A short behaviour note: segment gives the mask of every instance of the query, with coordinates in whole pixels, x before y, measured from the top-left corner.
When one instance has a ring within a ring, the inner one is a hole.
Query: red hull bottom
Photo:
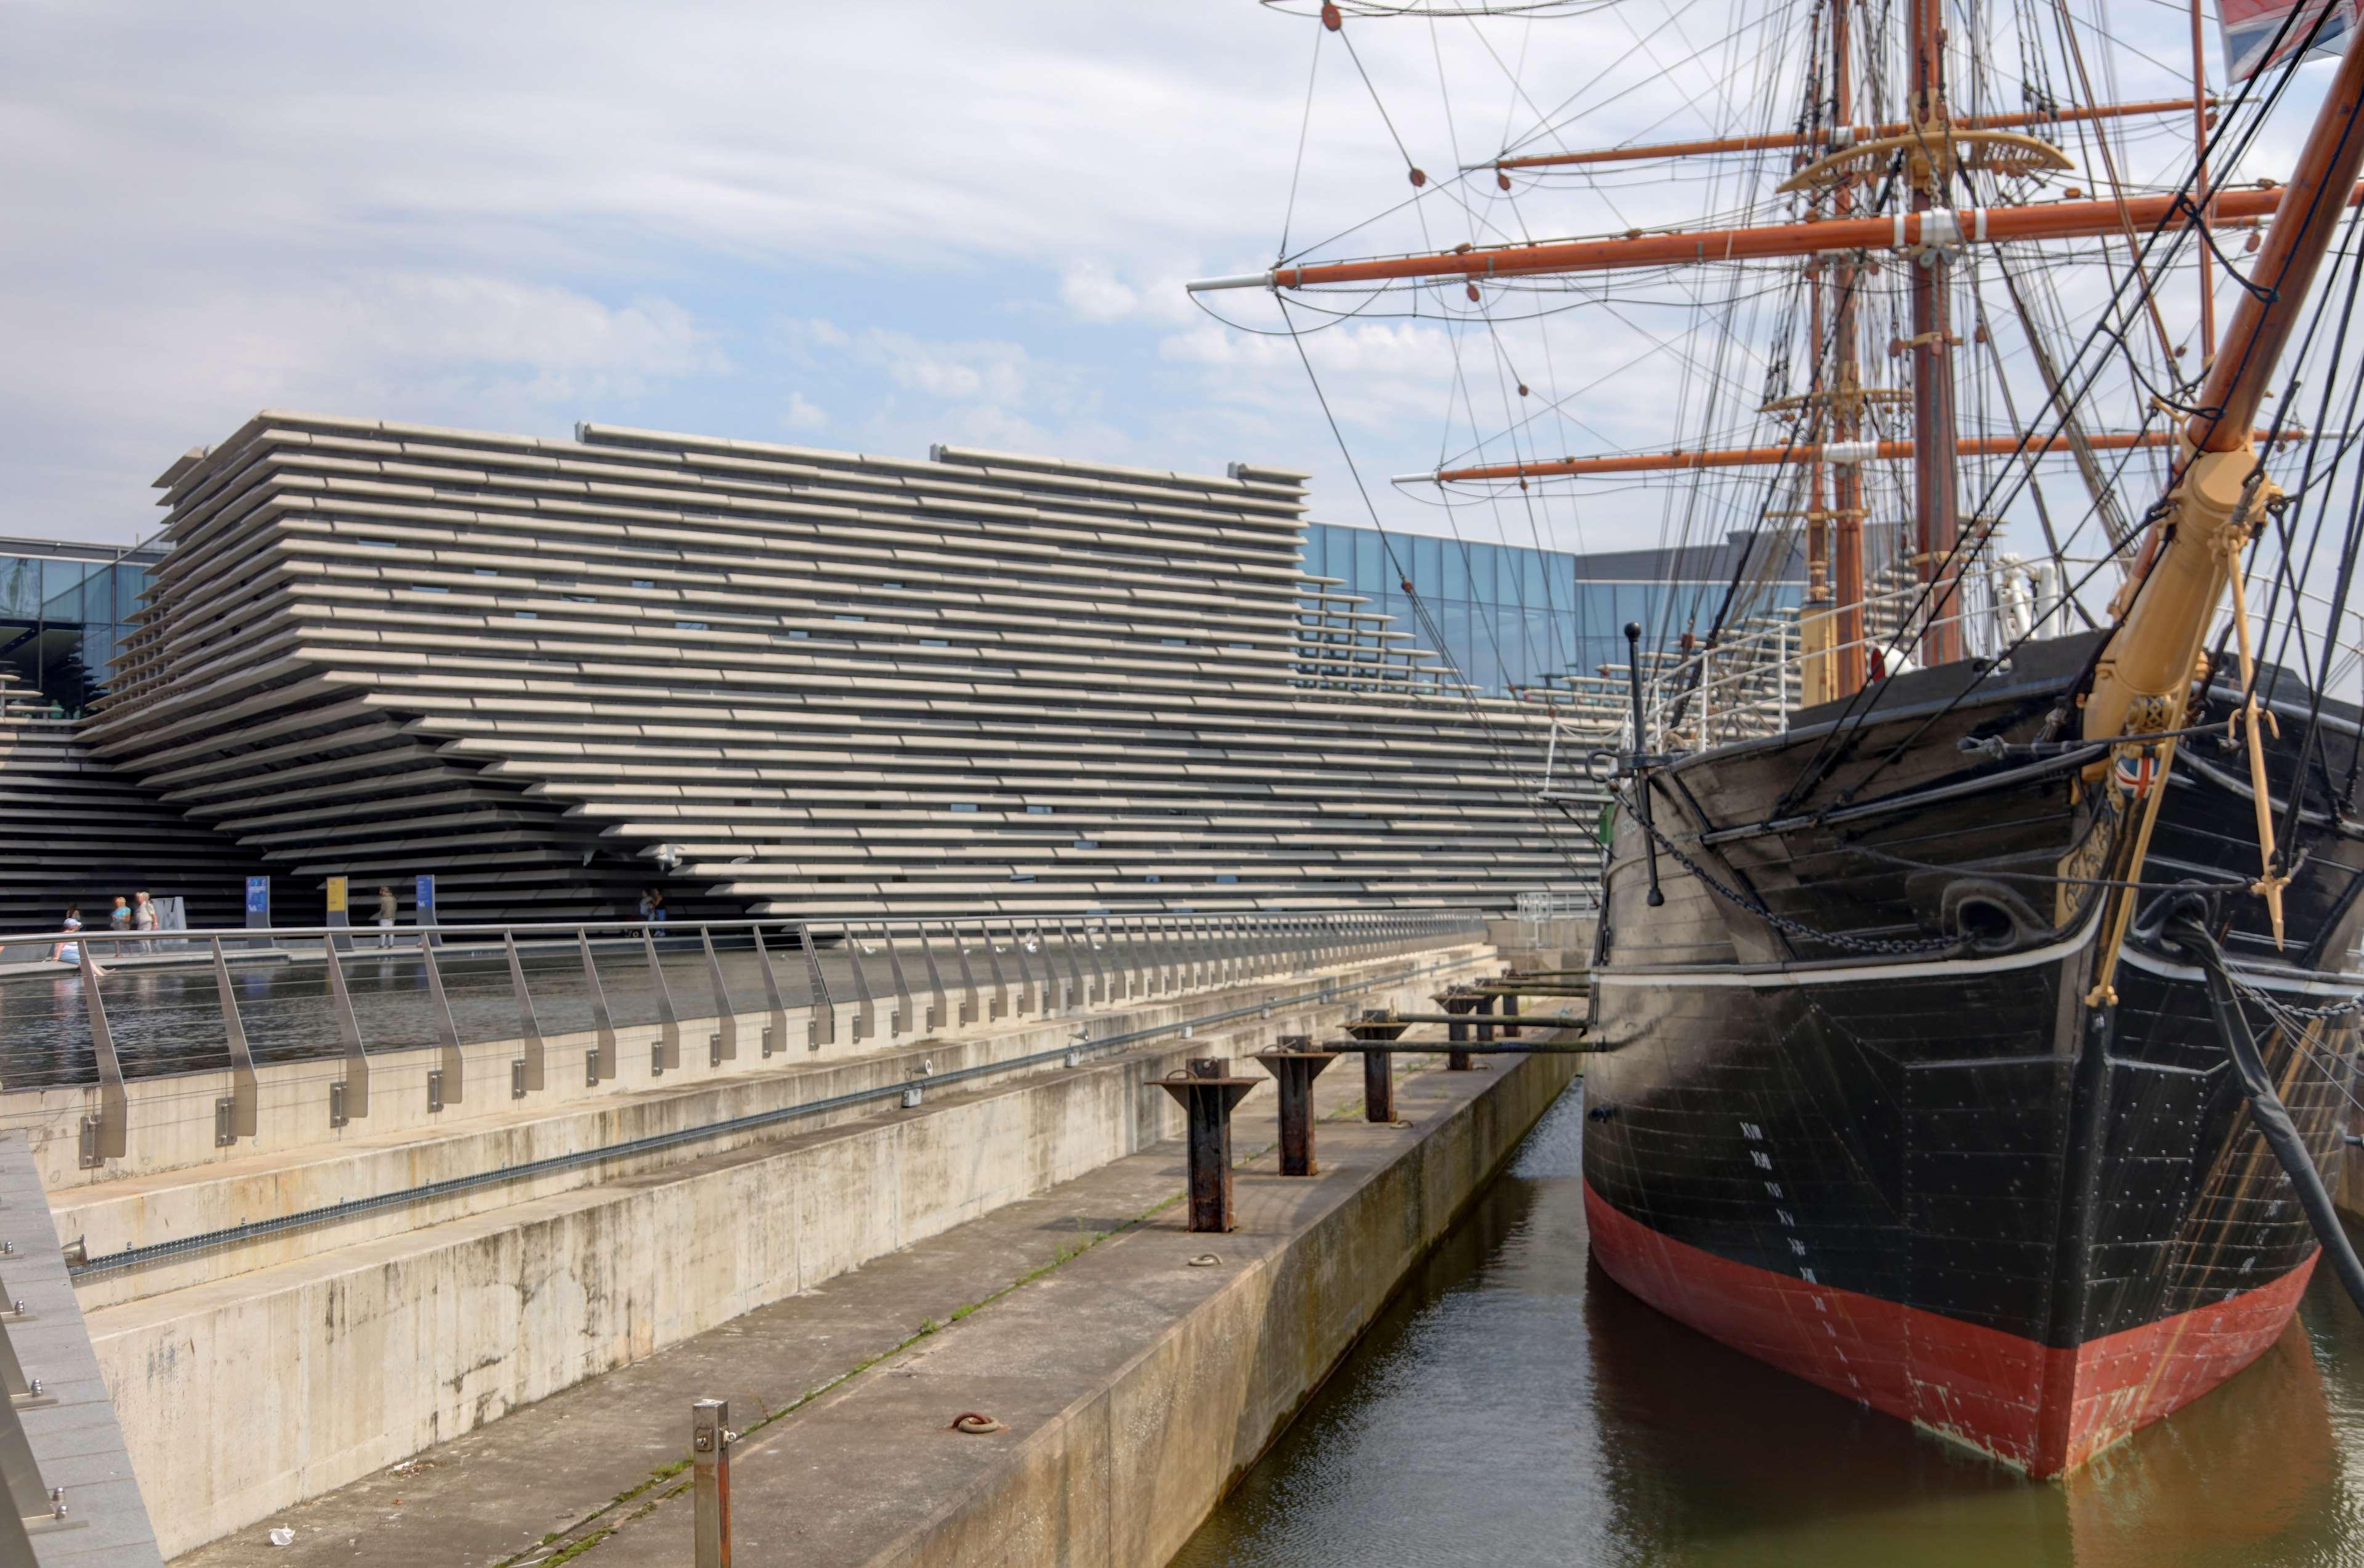
[[[1586,1207],[1593,1253],[1616,1283],[1663,1313],[1756,1359],[2048,1479],[2076,1468],[2113,1443],[2204,1394],[2259,1357],[2283,1331],[2312,1273],[2314,1259],[2265,1285],[2223,1302],[2070,1348],[2056,1348],[1861,1294],[1828,1287],[1726,1260],[1662,1235],[1612,1207],[1586,1184]]]

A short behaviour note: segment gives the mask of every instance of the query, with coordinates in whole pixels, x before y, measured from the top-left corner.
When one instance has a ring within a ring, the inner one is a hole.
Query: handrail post
[[[652,1076],[657,1076],[669,1070],[678,1070],[680,1065],[680,1025],[653,942],[653,924],[641,924],[645,957],[656,999],[659,1019],[659,1038],[652,1055]]]
[[[256,1137],[259,1126],[259,1084],[250,1045],[240,1015],[220,938],[216,934],[209,942],[231,1063],[232,1094],[217,1104],[217,1144],[226,1146],[240,1137]]]
[[[914,921],[915,933],[928,978],[931,996],[923,1025],[924,1031],[931,1034],[945,1028],[948,1003],[941,967],[925,921]]]
[[[716,1028],[709,1043],[709,1066],[718,1066],[725,1060],[737,1060],[738,1028],[736,1013],[711,938],[709,926],[700,925],[699,930],[702,951],[714,998]]]
[[[836,1042],[835,1005],[828,987],[810,924],[799,921],[795,927],[806,958],[808,979],[808,1047],[815,1051]]]
[[[856,1012],[851,1030],[851,1040],[856,1043],[874,1037],[875,1032],[875,1000],[861,962],[861,941],[853,926],[847,922],[841,922],[841,950],[848,959],[855,995]]]
[[[999,950],[992,935],[989,923],[980,919],[980,931],[984,945],[991,991],[987,1003],[987,1017],[988,1021],[1000,1019],[1008,1014],[1009,1006],[1005,977],[999,963]]]
[[[1128,917],[1138,969],[1141,975],[1141,993],[1145,996],[1164,995],[1162,966],[1158,961],[1158,949],[1154,931],[1146,917],[1137,914]]]
[[[761,1055],[767,1059],[775,1052],[785,1049],[786,1025],[786,1011],[775,970],[761,929],[759,926],[751,929],[759,973],[763,983],[770,1020],[764,1029],[761,1043]]]
[[[526,1093],[541,1091],[545,1086],[545,1046],[513,931],[503,932],[504,948],[519,1020],[522,1054],[514,1064],[513,1097],[520,1097]]]
[[[965,938],[956,921],[945,921],[945,928],[955,948],[961,980],[961,996],[957,1018],[958,1024],[965,1026],[978,1022],[979,1002],[976,984]]]
[[[1072,934],[1065,918],[1054,918],[1053,925],[1059,936],[1066,962],[1070,984],[1069,1005],[1070,1011],[1078,1006],[1088,1006],[1091,1001],[1090,988],[1083,973]]]
[[[597,1043],[586,1062],[586,1087],[615,1078],[618,1071],[618,1038],[595,963],[585,928],[578,928],[576,933],[589,1005],[593,1015]]]
[[[889,1041],[902,1034],[913,1032],[910,1028],[911,995],[890,925],[883,920],[873,923],[886,953],[892,987],[888,1037]]]
[[[370,1066],[341,968],[341,961],[332,942],[324,939],[323,946],[332,999],[332,1008],[344,1051],[345,1077],[331,1084],[330,1118],[332,1128],[342,1127],[356,1118],[365,1118],[369,1113]]]
[[[1034,1010],[1035,1000],[1033,973],[1026,962],[1024,942],[1014,917],[1005,920],[1013,962],[1019,979],[1018,995],[1014,1003],[1014,1014],[1021,1017]]]
[[[1134,974],[1125,961],[1125,953],[1120,945],[1120,939],[1108,915],[1104,912],[1100,917],[1101,937],[1106,947],[1114,981],[1121,989],[1112,999],[1129,1001],[1134,996]]]
[[[1036,945],[1035,953],[1045,999],[1044,1013],[1046,1017],[1054,1011],[1065,1012],[1073,1008],[1072,990],[1059,977],[1052,957],[1050,940],[1039,918],[1031,918],[1029,925]],[[1054,995],[1060,998],[1054,1007],[1049,999]]]
[[[1089,958],[1093,972],[1086,998],[1087,1004],[1095,1002],[1104,1006],[1110,1001],[1109,971],[1103,960],[1099,944],[1094,940],[1090,928],[1090,916],[1087,914],[1077,918],[1076,927],[1082,940],[1084,954]]]
[[[86,932],[77,945],[77,958],[99,1080],[99,1113],[95,1117],[85,1115],[82,1121],[80,1162],[83,1168],[97,1168],[109,1160],[125,1158],[128,1149],[128,1091],[100,995],[98,972],[92,956],[92,943]]]
[[[432,1006],[440,1065],[430,1076],[429,1110],[437,1113],[446,1105],[461,1103],[463,1097],[463,1063],[453,1018],[434,951],[435,940],[429,931],[421,931],[419,951]]]

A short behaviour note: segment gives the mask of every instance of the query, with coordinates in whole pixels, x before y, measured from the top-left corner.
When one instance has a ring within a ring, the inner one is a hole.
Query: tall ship
[[[2341,52],[2355,18],[2345,4],[1997,5],[1813,0],[1754,6],[1270,0],[1311,22],[1318,53],[1305,129],[1407,164],[1386,205],[1351,224],[1299,210],[1272,266],[1189,285],[1226,320],[1290,337],[1334,417],[1358,358],[1324,351],[1326,334],[1427,333],[1451,352],[1443,453],[1389,498],[1440,509],[1428,532],[1513,528],[1728,548],[1729,580],[1713,593],[1640,599],[1622,660],[1535,684],[1559,722],[1537,809],[1573,812],[1578,773],[1615,784],[1602,838],[1583,1162],[1593,1255],[1623,1289],[1723,1343],[2042,1478],[2060,1474],[2232,1377],[2275,1343],[2325,1253],[2354,1291],[2364,1277],[2329,1211],[2359,1043],[2358,638],[2349,606],[2364,520],[2355,450],[2364,435],[2362,50]],[[1475,38],[1507,85],[1473,90],[1447,54]],[[1449,113],[1416,112],[1409,87],[1431,56]],[[1444,126],[1450,162],[1414,146]]]

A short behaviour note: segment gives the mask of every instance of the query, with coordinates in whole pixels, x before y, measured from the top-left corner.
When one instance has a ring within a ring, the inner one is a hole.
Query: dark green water
[[[1891,1565],[2074,1565],[2079,1568],[2364,1564],[2364,1322],[2323,1270],[2291,1331],[2258,1363],[2180,1413],[2141,1432],[2066,1483],[2034,1484],[1901,1423],[1784,1376],[1674,1324],[1627,1296],[1589,1262],[1580,1184],[1581,1096],[1573,1090],[1539,1126],[1461,1231],[1430,1262],[1291,1429],[1175,1561],[1174,1568],[1425,1568],[1429,1565],[1678,1565],[1688,1568],[1888,1568]]]

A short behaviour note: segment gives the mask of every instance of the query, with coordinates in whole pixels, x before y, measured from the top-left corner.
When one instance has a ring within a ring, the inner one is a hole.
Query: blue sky
[[[1314,470],[1318,515],[1357,522],[1365,516],[1289,343],[1226,330],[1183,297],[1181,279],[1266,263],[1288,214],[1299,236],[1345,225],[1405,196],[1403,157],[1333,43],[1303,121],[1317,23],[1243,0],[915,0],[355,6],[0,1],[9,244],[0,248],[0,326],[15,351],[0,389],[0,533],[126,541],[155,526],[149,480],[173,457],[272,406],[558,436],[582,418],[919,457],[935,440],[1201,471],[1238,459]],[[1439,80],[1463,128],[1519,119],[1505,64],[1543,84],[1640,51],[1589,136],[1692,134],[1733,113],[1656,68],[1723,30],[1723,3],[1691,4],[1671,29],[1638,28],[1647,6],[1533,25],[1349,24],[1411,155],[1434,170],[1494,150],[1450,141]],[[1313,340],[1335,410],[1368,476],[1419,467],[1451,444],[1452,344],[1434,325],[1370,320]],[[1561,417],[1567,450],[1666,442],[1652,373],[1637,371],[1578,399]],[[1645,542],[1660,523],[1622,522],[1615,502],[1532,519],[1464,514],[1465,531],[1577,548]],[[1578,368],[1622,362],[1638,327],[1573,318],[1562,341]],[[1635,188],[1621,198],[1640,221],[1697,217],[1699,192]],[[1438,528],[1435,514],[1376,487],[1390,520]],[[2134,7],[2169,45],[2180,23],[2163,7]],[[1300,125],[1312,130],[1292,207]]]

